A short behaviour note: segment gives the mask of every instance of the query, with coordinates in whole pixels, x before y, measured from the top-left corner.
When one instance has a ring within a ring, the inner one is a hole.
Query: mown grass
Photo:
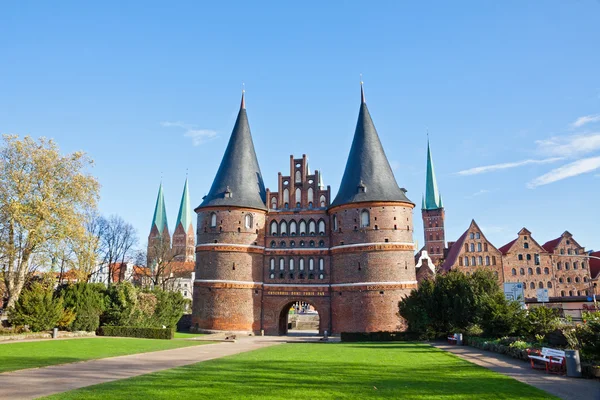
[[[553,397],[540,390],[505,376],[467,362],[453,355],[424,344],[398,343],[354,344],[293,344],[279,345],[246,353],[132,378],[89,387],[56,395],[50,398],[61,399],[179,399],[184,398],[205,399],[377,399],[548,399]]]
[[[192,341],[122,338],[106,338],[99,338],[58,340],[47,340],[31,342],[20,342],[0,344],[0,372],[53,365],[139,353],[171,349],[199,345],[204,343]]]
[[[175,339],[184,339],[197,337],[206,335],[204,334],[199,333],[181,332],[175,332]]]

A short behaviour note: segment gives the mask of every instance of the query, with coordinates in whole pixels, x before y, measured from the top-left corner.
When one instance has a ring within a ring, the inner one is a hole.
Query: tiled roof
[[[440,268],[444,271],[449,271],[452,266],[456,261],[459,254],[462,248],[464,242],[467,237],[470,227],[459,237],[459,238],[452,246],[444,262]]]
[[[498,249],[503,255],[506,255],[510,249],[517,240],[517,238],[508,243]]]
[[[561,240],[562,239],[562,235],[557,238],[549,241],[542,245],[542,246],[547,252],[552,253]]]

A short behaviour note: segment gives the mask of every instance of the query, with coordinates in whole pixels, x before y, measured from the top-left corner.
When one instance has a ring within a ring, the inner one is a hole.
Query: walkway
[[[544,371],[531,369],[530,364],[521,360],[515,359],[506,355],[481,350],[468,346],[456,346],[440,343],[434,343],[431,345],[456,355],[459,357],[475,364],[506,375],[511,377],[519,381],[530,385],[545,391],[562,399],[569,400],[600,400],[600,382],[596,380],[571,378],[564,376],[550,374],[546,374]]]
[[[245,352],[285,342],[285,338],[279,337],[245,337],[235,342],[226,342],[153,352],[86,361],[52,366],[0,373],[0,399],[31,399],[111,381],[123,379],[190,364]]]

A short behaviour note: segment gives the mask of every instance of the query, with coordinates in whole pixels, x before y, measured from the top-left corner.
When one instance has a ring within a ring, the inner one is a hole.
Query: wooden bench
[[[565,351],[544,347],[541,352],[534,350],[528,350],[528,355],[532,368],[537,369],[544,369],[550,373],[564,373],[566,368],[565,359]]]

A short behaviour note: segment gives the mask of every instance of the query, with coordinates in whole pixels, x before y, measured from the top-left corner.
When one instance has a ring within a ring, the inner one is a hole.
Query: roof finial
[[[245,83],[242,83],[242,97],[240,109],[245,109]]]
[[[188,177],[188,174],[189,168],[186,168],[186,181]]]
[[[364,104],[366,103],[365,98],[363,86],[362,74],[360,74],[360,78],[361,94],[361,103]]]

